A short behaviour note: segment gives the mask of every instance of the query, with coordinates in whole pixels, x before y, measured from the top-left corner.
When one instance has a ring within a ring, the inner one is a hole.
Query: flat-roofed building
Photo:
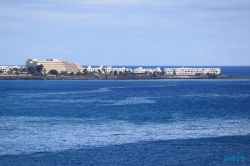
[[[134,71],[134,73],[138,74],[142,74],[147,72],[148,73],[158,73],[162,72],[161,68],[160,67],[154,68],[148,68],[138,67],[140,68],[135,68]]]
[[[102,65],[98,67],[89,66],[86,68],[88,72],[93,73],[100,73],[98,72],[104,73],[104,67]]]
[[[1,73],[0,74],[7,74],[10,70],[9,66],[0,66],[0,70],[3,72]]]
[[[166,75],[198,75],[196,74],[205,75],[209,74],[214,75],[220,75],[221,73],[221,69],[219,68],[187,68],[181,67],[183,68],[164,68],[164,71]]]
[[[60,72],[64,71],[63,72],[67,71],[69,73],[73,72],[76,73],[80,71],[81,72],[83,72],[83,68],[84,69],[80,64],[76,63],[71,63],[67,61],[60,61],[57,59],[47,59],[47,61],[39,61],[36,59],[28,59],[26,62],[26,71],[28,72],[29,65],[30,66],[35,67],[39,65],[43,65],[44,67],[44,71],[42,72],[48,74],[50,70],[58,70],[56,71]]]
[[[120,72],[124,73],[126,72],[130,72],[134,71],[130,68],[120,67],[122,68],[112,68],[112,66],[107,66],[105,69],[105,67],[101,65],[100,67],[95,67],[89,66],[86,68],[88,72],[96,73],[100,73],[100,72],[104,74],[107,73],[105,74],[109,74],[116,71],[116,72],[120,73]]]

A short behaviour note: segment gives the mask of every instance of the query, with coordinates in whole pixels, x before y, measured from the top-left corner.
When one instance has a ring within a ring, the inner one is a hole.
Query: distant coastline
[[[26,66],[0,66],[0,80],[132,80],[155,79],[225,79],[250,78],[250,67],[223,67],[219,66],[215,67],[209,66],[205,67],[197,66],[182,67],[166,66],[149,66],[145,67],[135,66],[105,66],[91,66],[83,67],[77,63],[73,63],[66,61],[60,61],[57,59],[47,59],[47,61],[39,61],[36,59],[28,59],[26,62]]]
[[[0,80],[135,80],[154,79],[228,79],[237,78],[241,78],[243,77],[231,76],[224,75],[212,76],[179,76],[173,75],[175,76],[165,75],[155,74],[151,75],[143,74],[138,74],[118,75],[102,75],[96,74],[94,75],[72,76],[40,76],[16,75],[0,75]]]

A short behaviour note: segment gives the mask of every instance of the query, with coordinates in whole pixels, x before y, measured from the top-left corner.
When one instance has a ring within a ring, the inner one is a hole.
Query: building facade
[[[112,66],[107,66],[106,68],[103,66],[95,67],[89,66],[86,68],[88,72],[95,73],[101,73],[106,74],[104,73],[108,74],[116,72],[115,71],[119,73],[121,72],[122,73],[128,72],[132,72],[134,71],[130,68],[120,67],[122,68],[112,68]]]
[[[72,73],[83,72],[84,69],[83,68],[80,64],[76,63],[71,63],[67,61],[60,61],[57,59],[47,59],[47,61],[39,61],[36,59],[28,59],[26,62],[26,70],[28,73],[28,68],[31,66],[35,68],[35,67],[39,65],[43,65],[44,67],[43,73],[48,74],[50,70],[57,70],[59,72],[65,72]]]
[[[138,67],[140,68],[135,68],[134,71],[134,73],[138,74],[149,73],[158,73],[162,72],[161,68],[160,67],[154,68],[148,68]]]
[[[0,73],[5,75],[8,74],[8,73],[10,70],[9,66],[0,66],[0,70],[3,71]]]
[[[220,75],[221,73],[221,69],[219,68],[187,68],[181,67],[183,68],[164,68],[165,75],[209,75],[207,74],[214,75]]]

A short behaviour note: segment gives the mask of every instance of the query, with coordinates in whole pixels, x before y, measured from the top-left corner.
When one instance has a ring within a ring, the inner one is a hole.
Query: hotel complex
[[[144,68],[140,67],[135,69],[134,68],[134,73],[160,73],[163,71],[159,68],[161,67],[153,68]]]
[[[216,75],[220,75],[221,73],[221,69],[219,68],[187,68],[181,67],[183,68],[164,68],[164,71],[166,75],[209,75],[207,74]]]
[[[28,71],[28,68],[31,66],[35,68],[35,67],[39,65],[43,65],[44,67],[44,73],[49,73],[50,70],[57,70],[58,72],[62,72],[67,71],[69,73],[74,72],[72,73],[77,73],[78,71],[83,72],[83,68],[80,64],[76,63],[71,63],[67,61],[60,61],[57,59],[47,59],[47,61],[39,61],[36,59],[28,59],[26,62],[26,71]]]
[[[96,67],[89,66],[86,68],[88,72],[92,73],[96,73],[109,74],[116,71],[116,72],[121,73],[125,73],[125,72],[137,74],[143,74],[150,73],[148,74],[158,73],[162,73],[162,71],[160,67],[154,68],[147,68],[139,67],[134,69],[122,67],[120,68],[112,68],[112,66],[108,66],[105,68],[104,66]],[[181,76],[181,75],[185,76],[202,75],[220,75],[221,73],[221,69],[219,68],[187,68],[181,67],[183,68],[164,68],[164,74],[167,75],[176,75]]]
[[[88,72],[92,73],[96,72],[97,73],[104,73],[102,74],[109,73],[114,73],[115,71],[119,73],[123,72],[122,73],[128,72],[132,73],[134,71],[130,68],[124,68],[126,67],[117,68],[112,68],[112,66],[107,66],[105,69],[104,66],[96,67],[89,66],[86,68]]]
[[[122,68],[112,68],[112,66],[107,66],[106,68],[102,66],[98,67],[96,67],[88,66],[87,69],[88,72],[97,72],[105,74],[105,73],[107,74],[115,72],[122,73],[127,73],[125,72],[130,73],[140,74],[149,73],[160,73],[163,71],[159,68],[161,67],[153,68],[142,68],[144,67],[135,68],[134,70],[130,68],[120,67]]]

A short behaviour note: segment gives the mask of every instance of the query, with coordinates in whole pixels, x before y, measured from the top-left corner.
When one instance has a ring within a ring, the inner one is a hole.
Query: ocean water
[[[130,80],[122,81],[118,80],[58,81],[0,81],[0,165],[135,165],[250,165],[250,79],[186,80]],[[225,161],[223,156],[244,156],[245,160]]]

